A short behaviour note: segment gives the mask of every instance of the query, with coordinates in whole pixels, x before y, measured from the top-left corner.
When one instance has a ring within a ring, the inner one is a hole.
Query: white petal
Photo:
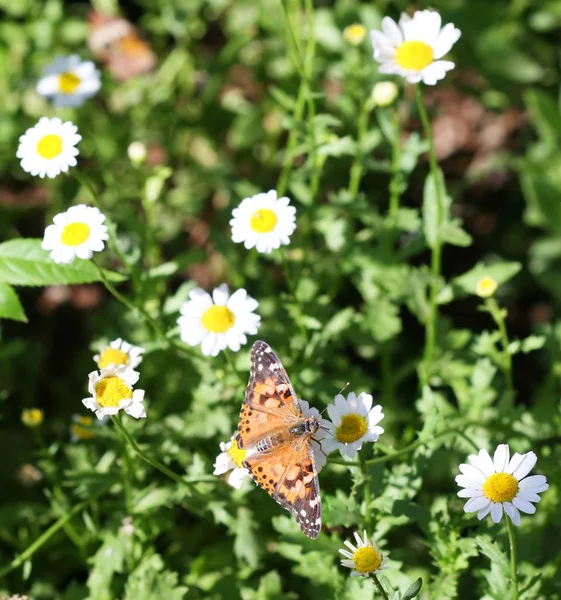
[[[433,43],[434,58],[439,59],[449,52],[455,43],[457,42],[461,35],[461,31],[455,27],[451,22],[442,28],[435,43]]]
[[[462,464],[458,466],[460,470],[469,480],[474,480],[482,484],[485,482],[486,478],[484,474],[480,470],[473,466],[465,464]]]
[[[137,419],[142,418],[146,418],[146,413],[144,405],[140,402],[134,402],[124,409],[126,413],[133,417]]]
[[[510,503],[506,501],[503,506],[505,511],[515,526],[520,526],[520,514],[517,508]]]
[[[521,490],[530,491],[534,493],[539,493],[544,491],[548,489],[549,485],[547,483],[546,477],[542,475],[536,475],[527,477],[519,481],[519,487]]]
[[[485,477],[488,477],[495,472],[493,462],[489,454],[486,450],[483,449],[479,451],[478,455],[470,455],[468,458],[469,462],[484,473]]]
[[[229,296],[229,289],[227,284],[222,284],[214,289],[212,294],[213,298],[215,304],[225,306],[228,304]]]
[[[464,505],[464,512],[473,512],[478,511],[485,507],[488,504],[489,500],[486,496],[482,495],[482,496],[470,498]]]
[[[493,503],[491,509],[491,517],[494,523],[499,523],[502,517],[503,511],[503,507],[501,503]]]
[[[537,461],[537,455],[533,452],[529,452],[524,455],[522,460],[513,472],[512,474],[516,479],[520,480],[526,477],[531,470],[535,465]]]
[[[518,497],[515,497],[512,502],[516,508],[525,513],[529,514],[533,514],[536,512],[536,508],[533,504]]]
[[[497,448],[494,455],[494,464],[495,472],[500,473],[505,472],[508,466],[509,460],[509,448],[507,444],[500,444]]]

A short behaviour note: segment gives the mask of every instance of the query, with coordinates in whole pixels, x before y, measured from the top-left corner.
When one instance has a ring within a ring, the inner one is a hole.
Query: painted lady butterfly
[[[247,451],[243,465],[257,484],[264,489],[284,508],[293,514],[303,532],[312,539],[316,539],[321,528],[321,504],[319,482],[311,443],[313,434],[319,429],[320,421],[314,416],[307,418],[303,415],[300,404],[287,374],[280,361],[269,345],[262,341],[256,341],[252,347],[250,369],[250,377],[241,411],[236,439],[238,447]]]

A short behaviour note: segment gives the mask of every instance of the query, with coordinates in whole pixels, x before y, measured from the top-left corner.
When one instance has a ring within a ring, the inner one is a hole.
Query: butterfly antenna
[[[347,382],[343,387],[338,393],[338,395],[341,395],[346,388],[349,387],[350,383],[351,382]],[[321,411],[320,415],[324,415],[323,414],[327,409],[327,407],[326,407]]]

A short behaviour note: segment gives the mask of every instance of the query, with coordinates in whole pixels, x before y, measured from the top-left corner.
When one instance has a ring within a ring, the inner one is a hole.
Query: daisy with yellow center
[[[76,156],[80,153],[75,146],[82,138],[77,132],[77,127],[69,121],[63,123],[59,118],[52,118],[42,117],[34,127],[28,129],[19,139],[19,144],[16,156],[21,159],[21,166],[23,170],[35,176],[54,178],[62,172],[68,171],[69,167],[77,166]]]
[[[549,486],[544,475],[527,476],[537,461],[536,453],[530,452],[522,455],[516,452],[510,459],[509,445],[502,444],[497,447],[492,460],[487,450],[480,450],[477,455],[470,455],[468,459],[470,464],[462,464],[458,467],[463,474],[456,476],[456,483],[463,488],[457,496],[469,499],[464,506],[464,512],[478,512],[477,516],[480,521],[490,513],[494,523],[500,522],[504,511],[517,527],[520,523],[520,511],[529,514],[535,513],[536,509],[533,503],[540,502],[539,493],[546,491]]]
[[[333,403],[326,408],[331,421],[323,420],[323,426],[328,432],[322,443],[323,450],[329,453],[337,449],[340,451],[341,455],[353,458],[362,446],[363,442],[376,442],[385,429],[377,425],[383,418],[382,407],[378,405],[372,407],[373,401],[372,395],[363,392],[357,397],[355,393],[351,391],[346,399],[340,394],[336,396]]]
[[[498,287],[497,283],[492,277],[486,276],[480,279],[477,283],[476,288],[476,293],[479,297],[484,298],[488,298],[494,295]]]
[[[340,549],[339,552],[346,558],[341,561],[341,565],[352,569],[351,576],[356,577],[362,576],[367,577],[378,574],[383,570],[389,568],[386,564],[388,560],[388,556],[383,556],[379,548],[376,543],[368,538],[366,531],[363,531],[364,539],[362,539],[358,533],[354,531],[354,535],[356,542],[356,547],[349,541],[343,542],[348,549]]]
[[[344,39],[348,43],[355,46],[361,45],[366,36],[367,32],[366,28],[363,25],[355,23],[346,27],[343,32]]]
[[[106,367],[112,363],[116,365],[125,365],[135,369],[142,361],[142,355],[145,351],[143,347],[135,346],[119,338],[108,343],[110,344],[93,357],[100,369]]]
[[[412,18],[403,12],[398,24],[389,17],[382,18],[382,31],[375,30],[371,32],[371,39],[374,50],[374,57],[381,65],[378,70],[382,73],[400,75],[411,83],[417,83],[421,81],[428,85],[435,85],[437,81],[443,79],[448,71],[454,68],[454,62],[439,60],[449,52],[462,33],[452,24],[448,24],[442,27],[441,17],[438,12],[430,10],[423,10],[414,12]]]
[[[36,427],[42,424],[44,419],[44,414],[42,410],[37,408],[33,408],[29,409],[23,409],[21,417],[22,423],[27,427],[32,428]]]
[[[83,405],[94,412],[99,420],[107,416],[115,415],[121,410],[137,419],[146,417],[146,412],[144,406],[144,390],[132,390],[139,378],[139,373],[125,365],[116,365],[112,363],[99,371],[90,372],[88,390],[93,396],[82,400]]]
[[[296,227],[295,219],[296,209],[291,204],[287,197],[277,198],[277,191],[271,190],[266,193],[261,193],[245,199],[232,212],[232,218],[230,222],[232,229],[232,240],[236,243],[243,243],[247,249],[255,247],[259,253],[269,253],[273,250],[290,243],[290,238]]]
[[[54,106],[80,106],[88,98],[96,94],[101,87],[100,74],[92,61],[82,61],[78,55],[71,55],[67,57],[57,57],[54,62],[44,69],[44,74],[37,84],[37,92],[42,96],[50,98]]]
[[[53,219],[53,224],[46,228],[43,240],[41,245],[44,250],[51,251],[50,257],[57,263],[71,263],[76,257],[82,259],[91,259],[94,251],[98,252],[104,250],[104,241],[108,239],[108,229],[103,223],[106,217],[96,208],[81,204],[70,208],[64,213],[57,214]]]
[[[201,345],[201,349],[204,355],[211,356],[216,356],[219,352],[228,348],[235,352],[239,351],[241,346],[247,343],[247,334],[253,335],[257,333],[260,322],[260,316],[254,313],[258,306],[258,302],[246,294],[246,290],[242,288],[230,295],[228,286],[223,284],[213,290],[212,296],[200,288],[196,288],[190,292],[189,299],[181,308],[181,317],[177,320],[180,330],[181,339],[190,346]]]
[[[245,479],[249,474],[247,469],[243,467],[243,461],[247,451],[239,449],[235,440],[235,433],[229,442],[225,443],[221,441],[220,446],[221,453],[215,459],[213,475],[222,475],[228,473],[226,480],[228,484],[237,489],[239,489]]]

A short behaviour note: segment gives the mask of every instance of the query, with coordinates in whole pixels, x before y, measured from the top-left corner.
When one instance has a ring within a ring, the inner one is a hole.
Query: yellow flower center
[[[235,324],[235,317],[232,311],[225,306],[213,305],[205,311],[202,317],[202,323],[206,330],[215,333],[223,333],[229,330]]]
[[[88,240],[90,233],[90,228],[87,224],[79,222],[71,223],[65,226],[61,236],[61,243],[68,246],[77,246]]]
[[[433,62],[434,58],[433,49],[426,43],[419,41],[406,41],[397,49],[395,58],[398,65],[405,69],[421,71],[421,70]]]
[[[232,446],[229,448],[228,453],[238,468],[241,468],[246,455],[247,451],[239,448],[236,441],[233,439]]]
[[[363,25],[359,24],[352,24],[344,29],[343,35],[345,40],[352,45],[360,45],[364,41],[366,34],[366,29]]]
[[[381,566],[382,560],[382,556],[371,546],[366,546],[358,549],[353,556],[353,560],[357,572],[365,574],[374,572]]]
[[[69,72],[65,72],[59,75],[59,89],[61,93],[65,94],[69,94],[73,92],[77,88],[80,83],[80,78],[73,73]]]
[[[275,227],[278,220],[275,212],[269,209],[258,209],[252,216],[250,222],[251,228],[258,233],[270,233]]]
[[[483,298],[487,298],[493,295],[496,291],[498,287],[497,283],[492,277],[486,276],[479,280],[476,287],[476,291],[477,295]]]
[[[132,388],[127,385],[120,377],[115,376],[111,376],[101,379],[95,386],[95,391],[96,399],[99,405],[105,408],[110,407],[118,407],[120,402],[124,400],[132,398]]]
[[[112,363],[116,365],[129,365],[129,357],[127,353],[119,349],[108,348],[103,352],[101,353],[98,361],[98,365],[99,369],[105,368]]]
[[[74,435],[80,439],[85,440],[93,439],[94,435],[90,428],[93,424],[93,418],[85,416],[79,416],[76,420],[71,426],[71,430]]]
[[[44,415],[42,410],[37,408],[23,410],[21,419],[24,425],[28,427],[35,427],[39,425],[43,422]]]
[[[336,431],[336,437],[339,442],[346,443],[351,443],[360,439],[366,432],[368,428],[366,419],[358,414],[349,414],[342,417],[341,422]]]
[[[503,472],[493,474],[487,478],[483,485],[483,491],[486,497],[492,501],[500,503],[505,502],[511,502],[517,493],[519,488],[518,481],[514,476]]]
[[[62,151],[62,139],[59,135],[55,134],[47,134],[41,138],[37,144],[36,150],[39,155],[43,158],[49,160],[54,158],[58,156]]]

